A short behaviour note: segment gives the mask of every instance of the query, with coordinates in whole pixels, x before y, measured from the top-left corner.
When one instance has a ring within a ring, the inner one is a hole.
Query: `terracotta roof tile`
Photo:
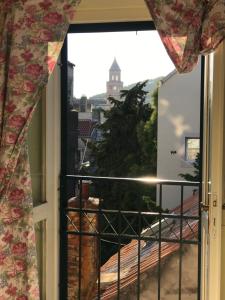
[[[88,138],[90,138],[92,134],[94,127],[96,124],[96,122],[91,120],[79,120],[78,123],[79,137]]]
[[[120,254],[120,288],[121,290],[137,281],[138,265],[138,249],[139,245],[137,240],[133,240],[122,248]],[[118,256],[116,252],[101,268],[101,300],[109,300],[116,296],[118,287],[117,284]],[[140,240],[140,274],[157,266],[159,259],[158,255],[159,253],[159,246],[158,242]],[[184,239],[193,240],[197,240],[198,226],[198,221],[189,219],[185,221],[183,218],[182,237]],[[162,228],[162,236],[171,239],[175,239],[176,236],[179,242],[180,234],[180,219],[173,219],[173,222],[169,222]],[[183,206],[183,215],[198,216],[199,198],[197,193],[185,200]],[[164,260],[175,252],[179,250],[180,246],[179,243],[169,242],[161,242],[161,260]],[[178,206],[170,212],[173,214],[179,214],[181,208]],[[146,236],[146,231],[142,234]]]

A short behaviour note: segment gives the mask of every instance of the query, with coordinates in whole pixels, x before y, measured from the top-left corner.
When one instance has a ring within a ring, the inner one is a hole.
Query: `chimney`
[[[80,284],[81,288],[80,293],[80,299],[92,300],[96,290],[98,271],[98,259],[99,257],[97,236],[91,236],[75,234],[69,234],[68,237],[68,300],[74,300],[78,299],[79,291],[79,276],[81,273]],[[68,212],[68,216],[71,221],[68,224],[68,230],[78,232],[93,233],[97,231],[93,229],[98,228],[98,217],[96,213],[82,213],[81,220],[81,230],[80,227],[80,211],[75,212]],[[83,209],[97,209],[99,205],[99,199],[89,197],[89,182],[83,180],[82,185],[82,199],[81,201]],[[68,204],[68,208],[80,208],[80,196],[69,199]],[[80,249],[81,251],[81,257],[79,257]]]
[[[87,112],[87,97],[86,96],[82,96],[80,100],[80,112]]]

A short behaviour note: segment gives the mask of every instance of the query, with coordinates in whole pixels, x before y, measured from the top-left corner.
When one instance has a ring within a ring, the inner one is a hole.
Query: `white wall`
[[[78,115],[78,119],[81,120],[92,120],[92,112],[79,112]]]
[[[174,72],[166,79],[164,81],[159,89],[158,120],[158,139],[157,162],[157,177],[161,179],[178,180],[183,180],[179,175],[181,173],[189,173],[193,171],[193,167],[189,162],[185,161],[185,137],[199,137],[200,119],[200,72],[201,68],[199,63],[197,67],[190,73],[186,74],[179,74]],[[172,208],[179,204],[180,198],[180,190],[175,187],[168,187],[163,188],[163,208]],[[185,197],[189,193],[186,188]],[[171,154],[171,151],[176,151],[176,154]]]

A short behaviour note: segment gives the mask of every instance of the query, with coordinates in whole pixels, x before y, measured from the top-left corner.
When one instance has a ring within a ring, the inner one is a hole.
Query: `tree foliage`
[[[146,82],[138,83],[129,90],[125,90],[121,91],[121,99],[108,98],[112,105],[110,110],[104,112],[106,120],[103,124],[99,125],[102,135],[102,139],[90,145],[91,153],[91,162],[89,174],[97,176],[112,177],[125,177],[156,176],[157,150],[157,90],[154,94],[152,104],[146,103],[145,101],[147,93],[144,89]],[[114,181],[102,181],[93,183],[94,188],[93,195],[103,199],[102,208],[111,209],[119,209],[128,211],[139,210],[138,209],[156,211],[157,209],[155,204],[156,196],[156,191],[155,187],[138,183],[123,181],[124,182]],[[148,225],[144,224],[139,228],[138,223],[133,217],[127,216],[127,220],[129,221],[133,228],[129,227],[127,233],[133,233],[132,230],[138,232]],[[103,260],[107,259],[109,256],[115,252],[115,247],[103,247]],[[112,226],[118,230],[118,220],[116,219],[112,222]],[[124,219],[121,224],[122,228],[126,228],[127,224]],[[147,221],[150,223],[154,220],[152,218]]]
[[[187,173],[183,173],[179,174],[179,176],[188,181],[199,182],[201,177],[200,170],[200,166],[201,160],[200,153],[197,153],[195,160],[193,164],[194,169],[193,174]]]
[[[147,93],[144,89],[146,82],[136,84],[132,89],[121,91],[121,100],[118,100],[111,97],[109,99],[113,107],[108,111],[104,111],[106,121],[98,127],[102,132],[102,140],[91,145],[92,157],[92,169],[94,169],[96,174],[102,176],[124,176],[155,175],[156,171],[156,156],[157,122],[157,114],[156,95],[154,98],[154,105],[146,104],[145,100]]]

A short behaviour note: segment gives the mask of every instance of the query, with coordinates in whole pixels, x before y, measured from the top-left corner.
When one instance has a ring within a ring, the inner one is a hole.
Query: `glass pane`
[[[28,139],[29,155],[31,171],[32,186],[32,190],[33,200],[34,206],[37,206],[45,202],[45,188],[44,184],[45,180],[44,181],[45,171],[45,164],[44,143],[44,132],[43,128],[44,114],[44,107],[43,98],[38,104],[31,123],[28,134]]]
[[[190,161],[194,161],[196,159],[196,155],[199,153],[200,149],[200,140],[197,138],[188,138],[186,141],[186,160]]]
[[[199,149],[199,139],[194,139],[190,138],[189,140],[188,138],[188,148],[191,149]]]
[[[45,286],[46,279],[45,281],[46,275],[46,267],[45,269],[46,261],[45,255],[46,251],[46,223],[45,221],[41,221],[35,224],[36,244],[37,256],[38,268],[39,282],[41,299],[44,300],[46,299],[46,284]]]

